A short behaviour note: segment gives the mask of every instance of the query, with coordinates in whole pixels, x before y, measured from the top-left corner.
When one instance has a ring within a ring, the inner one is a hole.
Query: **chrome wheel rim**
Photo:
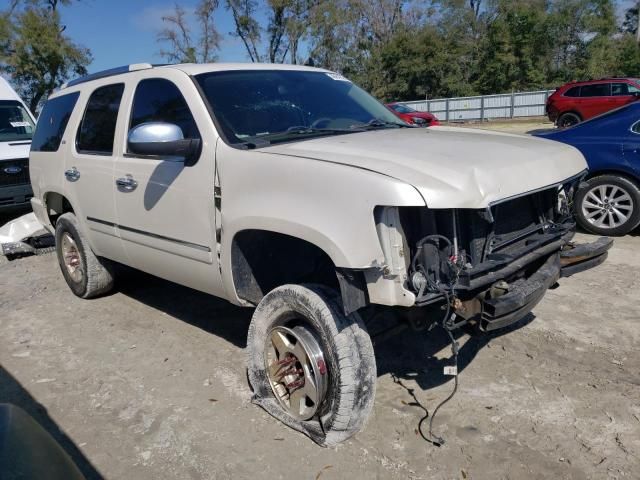
[[[69,275],[74,282],[79,283],[83,277],[83,265],[81,256],[74,239],[67,231],[62,235],[61,242],[61,247],[64,265]]]
[[[619,227],[626,223],[633,214],[634,205],[631,197],[629,193],[621,187],[610,184],[604,184],[592,188],[588,190],[583,199],[581,207],[583,217],[593,226],[604,229],[611,229]]]
[[[270,331],[267,337],[265,352],[265,367],[269,383],[277,401],[286,412],[297,420],[307,420],[313,417],[324,400],[328,383],[328,373],[321,347],[313,335],[305,328],[301,326],[291,328],[277,326]]]

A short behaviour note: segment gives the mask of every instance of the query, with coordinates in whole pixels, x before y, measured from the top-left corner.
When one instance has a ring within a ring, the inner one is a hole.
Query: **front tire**
[[[266,295],[256,309],[249,328],[247,344],[248,377],[254,392],[254,401],[272,415],[291,427],[305,434],[323,446],[334,445],[347,439],[362,429],[371,411],[374,401],[377,372],[371,340],[361,319],[356,313],[346,316],[342,311],[337,293],[323,286],[311,285],[285,285],[275,289]]]
[[[575,199],[575,210],[576,218],[581,227],[588,231],[596,234],[617,236],[627,234],[640,224],[640,191],[637,185],[626,178],[614,175],[601,175],[587,180],[586,187],[578,189]]]
[[[113,287],[114,282],[112,266],[108,260],[97,257],[93,252],[86,238],[80,230],[76,216],[72,213],[66,213],[57,218],[55,234],[57,259],[63,275],[68,285],[75,295],[82,298],[92,298],[109,292]]]

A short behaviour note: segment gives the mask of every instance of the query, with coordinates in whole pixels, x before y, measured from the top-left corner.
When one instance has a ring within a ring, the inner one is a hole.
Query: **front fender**
[[[255,152],[235,149],[219,141],[216,159],[221,190],[221,215],[222,219],[221,258],[223,276],[226,292],[234,292],[231,271],[231,247],[235,234],[245,229],[260,229],[284,234],[302,239],[315,245],[327,253],[337,268],[363,269],[383,265],[385,260],[375,226],[374,211],[375,206],[425,206],[424,199],[413,186],[387,176],[352,166],[275,154],[265,155]]]

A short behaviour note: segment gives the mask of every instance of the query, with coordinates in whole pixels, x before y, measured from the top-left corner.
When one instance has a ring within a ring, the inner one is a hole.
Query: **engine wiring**
[[[454,373],[454,387],[451,393],[435,407],[432,416],[425,408],[425,414],[418,423],[418,430],[423,439],[438,447],[444,445],[446,439],[433,433],[433,426],[434,420],[439,410],[454,397],[458,389],[459,382],[458,375],[458,363],[459,345],[452,332],[459,326],[456,322],[456,313],[451,311],[453,302],[456,297],[456,288],[461,271],[466,267],[466,255],[460,256],[457,251],[449,251],[447,263],[453,272],[453,277],[447,285],[437,281],[433,281],[423,267],[417,265],[418,257],[424,244],[430,241],[443,242],[447,244],[447,249],[452,250],[452,243],[448,238],[441,235],[434,234],[423,238],[417,244],[416,252],[411,263],[414,272],[419,271],[426,280],[419,290],[420,297],[426,288],[438,292],[445,296],[445,313],[439,324],[448,335],[451,345]],[[423,433],[422,426],[425,420],[430,417],[429,422],[428,436]]]

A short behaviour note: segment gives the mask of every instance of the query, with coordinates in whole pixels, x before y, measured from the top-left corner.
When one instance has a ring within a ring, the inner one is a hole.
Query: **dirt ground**
[[[450,123],[451,126],[458,126],[466,128],[474,128],[499,131],[510,133],[515,133],[519,134],[530,133],[541,130],[555,129],[554,124],[545,117],[526,117],[521,119],[495,120],[480,122],[456,123]]]
[[[289,429],[252,404],[245,374],[243,348],[252,311],[138,272],[125,271],[114,294],[91,301],[77,299],[66,286],[52,254],[8,262],[0,256],[0,402],[10,402],[25,408],[58,440],[89,479],[242,479],[246,478],[355,479],[640,479],[640,231],[617,240],[604,266],[561,281],[559,289],[550,290],[531,315],[509,331],[482,336],[461,335],[460,384],[456,395],[437,415],[434,430],[447,440],[439,449],[423,440],[417,433],[420,419],[452,391],[453,381],[441,373],[451,350],[441,331],[417,334],[407,331],[376,346],[378,379],[375,409],[365,430],[341,446],[321,449],[305,437]],[[538,127],[522,121],[517,131],[524,132]],[[579,234],[580,239],[592,240],[591,235]]]
[[[0,262],[0,402],[15,402],[36,417],[63,445],[88,478],[130,479],[281,478],[335,479],[350,478],[500,479],[571,478],[637,478],[640,470],[640,358],[637,347],[640,340],[640,237],[631,235],[617,240],[607,263],[597,269],[561,281],[561,287],[550,291],[528,319],[509,331],[485,336],[462,336],[459,393],[436,416],[435,430],[446,438],[446,444],[437,449],[415,433],[425,408],[430,412],[452,389],[451,377],[441,375],[450,348],[439,330],[427,335],[406,332],[377,346],[378,388],[374,413],[365,430],[342,446],[324,449],[284,426],[250,403],[250,393],[245,378],[243,346],[251,311],[140,273],[126,272],[115,294],[88,302],[74,297],[61,277],[54,254]]]

